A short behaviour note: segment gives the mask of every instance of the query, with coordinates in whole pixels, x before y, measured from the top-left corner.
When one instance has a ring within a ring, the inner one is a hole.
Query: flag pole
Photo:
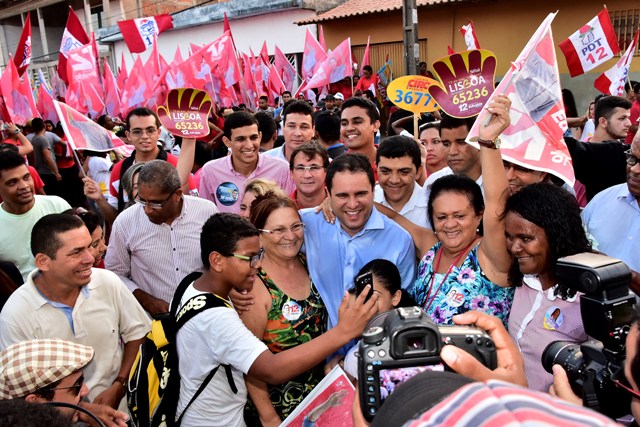
[[[71,150],[73,153],[76,161],[80,170],[80,171],[85,179],[87,176],[81,163],[78,155],[77,154],[77,150],[71,148]]]
[[[514,78],[518,71],[514,66],[514,70],[508,81],[506,86],[505,87],[505,91],[512,85]],[[484,127],[487,127],[495,114],[492,113],[491,112],[484,123]]]

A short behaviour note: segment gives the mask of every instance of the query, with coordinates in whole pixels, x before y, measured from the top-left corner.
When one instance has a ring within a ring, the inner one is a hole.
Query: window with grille
[[[632,10],[610,11],[609,12],[611,18],[621,51],[624,52],[631,43],[640,23],[640,9],[630,9]],[[636,47],[634,55],[639,55],[638,45]]]

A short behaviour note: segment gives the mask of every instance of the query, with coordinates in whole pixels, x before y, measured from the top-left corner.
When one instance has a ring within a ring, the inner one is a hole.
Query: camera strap
[[[584,381],[582,397],[584,406],[592,409],[599,412],[600,407],[597,395],[595,389],[595,379],[596,373],[592,370],[588,370],[586,373],[588,378]]]

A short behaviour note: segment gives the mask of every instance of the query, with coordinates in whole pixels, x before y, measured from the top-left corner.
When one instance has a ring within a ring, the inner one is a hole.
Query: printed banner
[[[181,88],[169,91],[165,104],[158,107],[157,112],[162,125],[173,135],[188,138],[202,138],[207,136],[210,132],[208,119],[212,104],[212,98],[204,91],[191,88]]]
[[[394,79],[387,87],[387,95],[393,104],[405,110],[413,112],[415,114],[434,111],[440,108],[438,104],[429,92],[431,86],[438,85],[437,81],[423,76],[411,75]]]

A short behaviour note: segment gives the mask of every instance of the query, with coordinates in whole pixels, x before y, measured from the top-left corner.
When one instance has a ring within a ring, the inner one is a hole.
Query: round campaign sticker
[[[545,314],[543,324],[545,329],[550,330],[558,330],[564,321],[564,315],[561,311],[559,307],[555,306],[549,308]]]
[[[172,135],[188,138],[202,138],[208,135],[210,131],[208,122],[208,118],[212,104],[211,98],[206,92],[191,88],[180,88],[171,90],[168,94],[165,104],[158,107],[157,112],[162,125],[166,127]]]
[[[447,303],[452,307],[459,307],[464,303],[465,297],[464,293],[460,291],[456,288],[454,287],[447,293],[446,298]]]
[[[298,303],[294,301],[289,301],[282,305],[282,314],[287,320],[292,321],[298,320],[302,313],[302,309]]]
[[[222,204],[226,206],[230,206],[236,203],[239,197],[239,190],[235,183],[231,182],[225,182],[220,184],[216,190],[216,197],[218,201]]]
[[[422,76],[410,75],[394,79],[387,87],[387,95],[392,102],[400,108],[415,113],[429,112],[437,110],[439,108],[436,102],[428,92],[428,88],[433,85],[438,85],[438,81]]]

